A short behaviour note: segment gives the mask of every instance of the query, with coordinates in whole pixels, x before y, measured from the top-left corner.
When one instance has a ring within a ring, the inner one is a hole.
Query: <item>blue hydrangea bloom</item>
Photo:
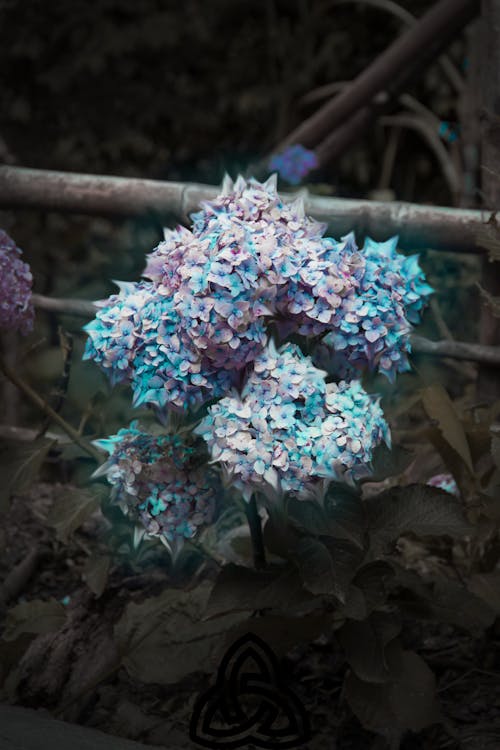
[[[95,445],[109,454],[108,460],[94,473],[94,477],[105,476],[112,487],[112,499],[127,514],[141,523],[149,535],[159,537],[171,548],[178,549],[184,539],[193,538],[199,529],[213,520],[217,483],[214,474],[205,467],[199,468],[200,445],[190,444],[178,434],[153,435],[143,432],[135,421],[108,439],[94,441]]]
[[[377,398],[366,394],[359,381],[326,384],[324,372],[316,368],[309,357],[305,357],[297,345],[287,344],[277,350],[271,340],[263,353],[256,359],[240,394],[236,391],[210,407],[207,415],[194,430],[206,440],[213,460],[222,464],[224,471],[248,500],[255,488],[265,492],[290,492],[302,497],[313,492],[323,479],[354,479],[370,464],[374,448],[383,441],[390,443],[389,430]]]
[[[269,162],[269,170],[273,172],[278,172],[281,177],[292,185],[297,185],[312,171],[318,168],[319,164],[317,157],[314,151],[309,150],[299,144],[294,144],[281,153],[273,155]]]

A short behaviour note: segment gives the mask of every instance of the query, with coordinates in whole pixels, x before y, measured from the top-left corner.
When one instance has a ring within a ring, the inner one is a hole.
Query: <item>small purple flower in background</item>
[[[16,245],[6,232],[0,229],[0,329],[11,331],[17,330],[24,336],[33,330],[34,320],[34,309],[32,301],[32,275],[28,264],[21,260],[22,251]]]
[[[203,443],[187,442],[178,434],[153,435],[141,431],[136,421],[107,439],[94,441],[95,445],[109,454],[108,460],[94,473],[94,477],[105,476],[112,487],[112,499],[126,514],[139,521],[150,536],[159,537],[171,550],[178,551],[185,539],[193,538],[201,528],[213,520],[217,487],[216,475],[205,467],[199,468],[199,454],[203,447]]]
[[[443,473],[432,476],[427,482],[427,485],[435,487],[443,490],[449,493],[458,497],[459,495],[459,490],[457,485],[452,475],[448,473]]]
[[[319,163],[315,152],[307,149],[299,144],[291,146],[280,154],[276,154],[272,156],[269,162],[269,170],[278,172],[281,177],[289,183],[293,185],[298,185],[308,173],[319,167]]]

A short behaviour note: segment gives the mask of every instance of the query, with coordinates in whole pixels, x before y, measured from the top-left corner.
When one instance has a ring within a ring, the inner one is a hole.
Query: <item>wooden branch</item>
[[[479,11],[479,0],[442,0],[436,4],[413,26],[399,37],[370,65],[363,71],[349,87],[327,103],[295,129],[274,151],[279,152],[291,145],[299,143],[308,147],[314,147],[326,136],[347,121],[361,108],[369,104],[376,95],[385,90],[390,90],[395,79],[401,80],[406,77],[405,71],[411,71],[412,76],[416,65],[427,64],[441,51],[444,44],[452,39]]]
[[[493,365],[500,365],[500,347],[491,347],[452,341],[432,341],[420,336],[412,335],[411,339],[413,352],[462,360],[468,360]],[[73,305],[74,300],[52,299],[36,294],[36,304],[41,309],[80,316],[88,318],[94,316],[98,308],[91,302],[86,302],[79,300],[76,309]],[[57,303],[52,306],[52,302]]]
[[[173,216],[183,221],[187,220],[190,213],[198,209],[201,201],[212,199],[221,191],[219,187],[199,184],[168,182],[39,170],[18,167],[0,166],[0,208],[35,209],[96,215],[119,216],[141,216],[152,213],[159,220]],[[456,209],[399,202],[387,203],[363,200],[340,199],[309,195],[305,193],[305,211],[318,220],[327,223],[331,234],[337,238],[354,229],[360,242],[365,235],[377,240],[384,240],[393,235],[399,235],[399,247],[413,251],[424,248],[467,253],[483,253],[484,249],[477,246],[476,238],[482,227],[491,217],[491,213],[467,209]],[[284,200],[290,200],[297,195],[283,194]],[[78,305],[79,301],[74,299],[73,304]]]
[[[53,298],[33,293],[32,298],[33,303],[37,309],[61,314],[92,318],[95,314],[98,308],[93,303],[86,300]]]
[[[439,357],[447,357],[460,360],[466,360],[480,363],[492,366],[500,366],[500,347],[445,340],[435,342],[414,334],[411,337],[412,348],[414,352],[431,355]]]

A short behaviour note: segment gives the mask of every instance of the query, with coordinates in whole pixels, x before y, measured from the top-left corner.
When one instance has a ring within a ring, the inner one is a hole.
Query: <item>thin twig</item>
[[[73,349],[73,337],[59,326],[58,330],[61,348],[63,353],[63,369],[58,383],[53,393],[57,398],[56,402],[53,407],[55,412],[59,413],[63,407],[68,391],[71,368]],[[47,415],[41,427],[37,437],[43,436],[46,432],[51,422],[51,418]]]
[[[37,294],[32,294],[32,301],[36,308],[50,312],[86,317],[94,317],[95,313],[98,308],[91,302],[85,300],[71,299],[63,299],[48,297]]]
[[[471,361],[477,362],[492,366],[500,366],[500,347],[494,347],[485,345],[468,343],[455,341],[441,341],[435,342],[414,334],[411,338],[412,347],[413,351],[423,354],[440,357],[449,357],[455,359]]]
[[[44,413],[51,417],[52,421],[58,424],[71,439],[89,455],[99,463],[102,463],[103,457],[101,453],[89,443],[81,437],[75,429],[71,425],[49,406],[43,398],[37,393],[13,370],[0,357],[0,369],[11,382],[18,387],[21,392]]]

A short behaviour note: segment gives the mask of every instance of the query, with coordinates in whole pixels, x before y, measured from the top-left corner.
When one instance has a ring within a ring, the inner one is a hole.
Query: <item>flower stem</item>
[[[29,399],[48,416],[50,417],[53,422],[57,423],[74,442],[99,463],[102,463],[102,457],[100,452],[79,435],[77,431],[51,407],[45,401],[41,396],[37,393],[0,357],[0,369],[9,380]]]
[[[249,526],[252,544],[254,561],[255,568],[259,570],[266,567],[266,561],[265,550],[263,540],[261,520],[260,516],[258,512],[257,503],[255,494],[253,494],[250,500],[246,505],[246,513]]]

